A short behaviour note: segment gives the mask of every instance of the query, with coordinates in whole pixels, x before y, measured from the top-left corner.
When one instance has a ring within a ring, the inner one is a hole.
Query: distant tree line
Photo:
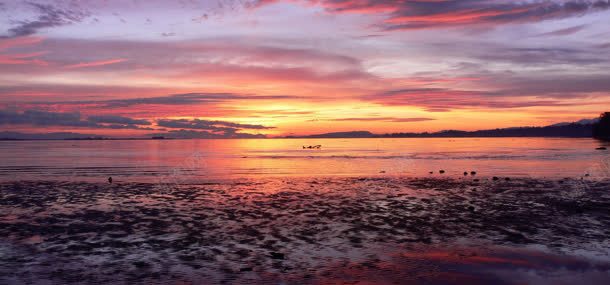
[[[422,137],[588,137],[592,137],[592,125],[586,125],[574,123],[560,126],[532,127],[526,127],[508,128],[485,130],[471,131],[449,130],[432,133],[395,133],[380,135],[378,137],[409,137],[413,138]]]
[[[600,121],[593,125],[593,137],[600,139],[609,140],[610,140],[610,112],[605,112],[600,115]]]

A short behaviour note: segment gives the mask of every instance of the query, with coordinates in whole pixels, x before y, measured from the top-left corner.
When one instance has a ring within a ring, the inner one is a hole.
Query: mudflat
[[[62,284],[67,283],[181,283],[210,284],[233,283],[304,284],[357,284],[362,281],[377,284],[456,284],[460,283],[529,284],[553,284],[560,280],[586,281],[590,284],[607,284],[610,278],[610,180],[516,178],[507,180],[486,178],[317,177],[219,180],[195,184],[124,183],[96,183],[49,181],[21,181],[0,183],[0,283]]]

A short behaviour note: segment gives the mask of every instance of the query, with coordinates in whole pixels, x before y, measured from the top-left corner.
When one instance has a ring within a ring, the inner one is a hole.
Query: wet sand
[[[521,178],[517,179],[433,178],[378,177],[374,178],[335,178],[246,179],[215,181],[197,184],[153,183],[96,183],[41,181],[8,182],[0,184],[0,284],[129,283],[190,284],[255,283],[278,284],[484,284],[608,284],[610,276],[610,180],[599,181],[574,179],[550,180]]]

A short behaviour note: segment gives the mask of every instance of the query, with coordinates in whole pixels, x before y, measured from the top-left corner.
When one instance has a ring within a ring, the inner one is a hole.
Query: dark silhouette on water
[[[303,149],[320,149],[321,147],[321,145],[312,145],[308,146],[302,146]]]
[[[593,137],[596,138],[604,140],[610,140],[610,112],[605,112],[600,115],[599,121],[593,125]]]
[[[109,177],[108,180],[109,183],[112,183],[113,180],[112,177]]]

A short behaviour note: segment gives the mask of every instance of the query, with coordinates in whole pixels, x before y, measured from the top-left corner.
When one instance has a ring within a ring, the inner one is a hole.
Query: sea
[[[568,178],[588,177],[592,179],[609,177],[610,151],[596,149],[602,147],[610,148],[610,143],[584,138],[348,138],[344,139],[199,139],[132,140],[94,140],[28,141],[0,141],[0,181],[31,180],[103,181],[112,176],[115,181],[154,182],[168,180],[187,183],[212,179],[303,176],[312,177],[341,176],[403,176],[414,177],[435,176],[458,177],[474,171],[480,177],[499,177]],[[319,144],[320,148],[307,148]]]

